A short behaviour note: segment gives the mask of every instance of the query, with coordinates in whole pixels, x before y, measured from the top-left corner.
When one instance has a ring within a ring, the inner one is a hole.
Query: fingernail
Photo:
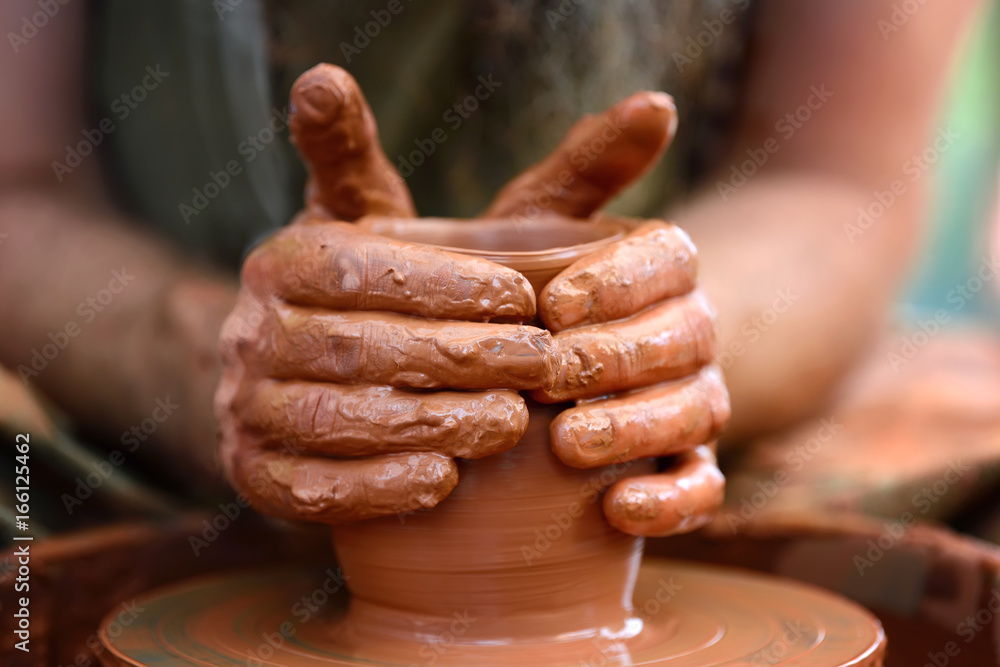
[[[328,122],[336,112],[340,110],[343,100],[343,96],[339,89],[324,82],[315,82],[296,89],[293,101],[296,115],[311,123]]]
[[[666,93],[658,91],[647,93],[647,99],[650,105],[658,109],[675,109],[675,105],[672,97]]]

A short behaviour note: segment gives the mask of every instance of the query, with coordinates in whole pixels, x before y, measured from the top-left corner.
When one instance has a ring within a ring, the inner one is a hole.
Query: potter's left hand
[[[661,536],[690,531],[707,523],[722,501],[724,482],[710,446],[729,419],[729,399],[720,370],[710,365],[714,346],[714,311],[696,287],[697,252],[686,234],[668,222],[647,221],[618,243],[576,262],[549,283],[539,297],[539,315],[555,336],[561,366],[554,388],[533,393],[536,399],[548,402],[578,400],[577,406],[562,413],[552,424],[552,447],[559,458],[570,467],[589,468],[647,457],[671,457],[669,467],[659,474],[633,477],[616,482],[604,495],[604,512],[611,525],[634,535]],[[677,116],[670,96],[648,92],[635,94],[600,115],[587,117],[577,124],[550,156],[504,187],[484,217],[535,216],[540,210],[586,219],[656,162],[674,134]]]

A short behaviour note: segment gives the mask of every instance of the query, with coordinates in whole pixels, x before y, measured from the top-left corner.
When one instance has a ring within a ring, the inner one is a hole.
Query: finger
[[[621,241],[576,262],[547,284],[539,298],[539,313],[548,329],[557,332],[571,327],[614,320],[629,316],[658,301],[687,293],[694,289],[697,270],[697,257],[695,248],[689,237],[675,225],[662,222],[652,222],[642,226]]]
[[[701,446],[679,455],[678,465],[670,471],[654,475],[634,477],[617,482],[605,494],[603,504],[605,516],[610,524],[622,532],[636,536],[661,537],[689,532],[707,524],[722,504],[725,481],[716,464],[715,457],[707,447]]]
[[[527,279],[518,272],[487,260],[444,251],[428,245],[408,243],[363,232],[343,223],[316,223],[285,228],[254,251],[243,265],[243,283],[260,296],[275,294],[292,303],[318,306],[338,310],[375,310],[396,312],[434,318],[485,321],[490,319],[527,320],[534,316],[536,304],[534,291]]]
[[[514,391],[417,393],[386,387],[352,387],[322,383],[266,381],[255,385],[248,395],[237,402],[235,409],[243,426],[259,437],[258,442],[267,447],[290,445],[309,453],[345,457],[355,457],[407,452],[433,452],[447,456],[474,459],[504,451],[516,445],[527,427],[528,415],[524,400]]]
[[[290,127],[293,141],[308,165],[310,174],[307,202],[310,208],[319,207],[335,218],[352,221],[366,214],[378,214],[414,217],[415,211],[410,194],[404,182],[384,154],[378,139],[374,117],[356,81],[344,69],[325,63],[316,66],[302,74],[292,86]]]
[[[576,468],[592,468],[640,458],[672,455],[716,439],[728,420],[730,413],[728,394],[719,368],[707,367],[692,379],[657,386],[630,393],[617,398],[588,403],[563,411],[551,424],[551,439],[553,451],[563,463]]]
[[[647,91],[634,94],[599,115],[589,116],[578,122],[549,156],[516,178],[502,189],[483,217],[504,217],[518,215],[535,215],[542,210],[578,218],[588,217],[654,165],[673,137],[677,123],[677,114],[672,98],[664,93]]]
[[[399,454],[358,460],[336,460],[298,456],[288,452],[250,450],[237,454],[229,472],[233,485],[248,497],[252,506],[263,513],[285,519],[339,524],[435,506],[449,494],[458,482],[457,466],[449,457],[428,453]]]
[[[555,336],[555,351],[560,361],[553,385],[548,389],[532,393],[535,398],[543,402],[555,402],[600,396],[626,390],[643,387],[692,374],[712,360],[715,342],[714,315],[710,305],[698,291],[657,304],[627,319],[565,331]]]
[[[551,383],[557,364],[551,334],[544,330],[527,326],[428,320],[387,313],[335,313],[279,304],[275,309],[273,330],[260,338],[253,349],[246,350],[251,364],[258,363],[262,373],[280,379],[306,379],[349,384],[370,384],[427,389],[530,389],[546,387]]]

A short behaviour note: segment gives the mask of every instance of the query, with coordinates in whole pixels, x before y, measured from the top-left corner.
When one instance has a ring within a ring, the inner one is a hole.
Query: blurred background
[[[579,116],[599,112],[639,89],[664,90],[675,97],[681,119],[676,139],[662,162],[611,205],[616,214],[676,220],[700,247],[702,285],[720,312],[719,360],[731,392],[734,420],[719,446],[728,500],[715,523],[697,536],[650,543],[651,552],[737,564],[809,580],[847,595],[877,611],[889,628],[922,633],[913,661],[959,634],[962,617],[985,607],[1000,574],[1000,52],[1000,3],[986,0],[802,0],[535,0],[323,2],[312,0],[93,0],[12,0],[3,7],[0,228],[0,421],[7,461],[0,463],[0,532],[12,550],[15,537],[34,536],[43,642],[52,661],[93,655],[86,628],[115,601],[165,581],[240,564],[313,557],[322,534],[266,520],[239,504],[218,469],[212,397],[220,369],[216,346],[220,324],[233,307],[242,257],[300,210],[306,174],[288,137],[288,91],[295,78],[318,61],[339,64],[357,78],[372,107],[386,154],[407,182],[421,215],[473,217],[512,176],[545,156]],[[972,637],[984,656],[999,655],[1000,628]],[[11,584],[17,568],[8,551],[0,569]]]

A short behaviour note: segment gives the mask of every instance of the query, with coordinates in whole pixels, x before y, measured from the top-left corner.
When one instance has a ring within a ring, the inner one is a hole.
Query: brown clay
[[[475,459],[505,450],[517,443],[526,428],[528,417],[523,398],[513,391],[415,393],[389,387],[371,386],[341,386],[328,383],[268,381],[255,386],[237,408],[247,428],[259,432],[261,444],[277,448],[290,439],[307,452],[340,457],[353,457],[406,452],[433,451],[449,456]],[[300,410],[303,404],[315,407],[310,411]]]
[[[243,269],[243,283],[264,298],[276,296],[291,304],[320,307],[341,311],[386,311],[439,319],[485,321],[492,319],[527,320],[535,316],[535,295],[524,276],[510,269],[479,258],[461,257],[428,245],[405,242],[364,232],[375,227],[397,227],[398,219],[370,218],[356,225],[332,223],[318,224],[294,224],[282,230],[254,251]]]
[[[252,361],[258,353],[265,359],[274,378],[299,378],[350,384],[374,384],[400,387],[482,389],[496,388],[525,389],[546,386],[554,374],[557,361],[551,352],[552,338],[548,332],[532,327],[510,325],[501,330],[489,323],[436,321],[387,313],[317,312],[288,305],[275,307],[276,318],[266,346],[249,354]]]
[[[599,396],[689,375],[711,362],[714,355],[714,313],[707,301],[697,292],[654,305],[631,317],[608,324],[589,325],[560,333],[555,340],[557,352],[561,359],[558,368],[558,374],[552,387],[534,392],[533,396],[544,402],[554,402]]]
[[[221,336],[225,367],[215,401],[222,432],[220,457],[231,481],[259,510],[289,518],[340,523],[438,504],[458,483],[453,457],[471,458],[509,449],[523,429],[524,404],[516,389],[550,402],[616,394],[604,408],[597,402],[575,413],[572,432],[577,441],[605,439],[605,461],[669,455],[693,447],[698,433],[716,434],[728,413],[726,391],[699,385],[710,415],[693,395],[657,389],[658,383],[695,373],[711,359],[712,313],[693,289],[697,263],[691,242],[672,225],[605,218],[596,209],[654,163],[676,129],[676,114],[668,95],[640,92],[605,112],[582,120],[550,157],[515,180],[497,196],[487,218],[464,222],[416,219],[404,185],[381,152],[371,112],[352,77],[336,67],[321,65],[302,75],[292,91],[293,137],[312,174],[305,213],[250,255],[243,269],[243,290]],[[612,520],[642,535],[662,532],[661,521],[640,522],[621,516]],[[675,414],[672,440],[647,437],[663,424],[645,416]],[[550,285],[536,318],[536,295]],[[666,498],[653,487],[647,497]],[[585,165],[573,156],[591,154]],[[538,327],[548,321],[556,334]]]
[[[506,187],[482,222],[414,221],[409,196],[378,147],[372,116],[352,79],[338,69],[323,65],[302,76],[293,92],[293,133],[313,175],[307,213],[248,259],[240,302],[222,334],[227,366],[217,398],[223,433],[221,454],[233,481],[265,513],[335,524],[335,547],[351,597],[348,612],[323,620],[271,665],[348,664],[361,660],[408,664],[447,639],[454,656],[432,655],[439,664],[560,664],[581,662],[711,664],[745,656],[749,644],[773,635],[748,622],[721,651],[716,645],[725,625],[697,607],[713,597],[719,606],[740,601],[730,585],[688,601],[691,625],[685,613],[644,620],[637,615],[633,599],[644,535],[682,532],[704,524],[721,501],[723,480],[703,439],[715,436],[728,416],[727,400],[716,370],[670,386],[661,383],[696,373],[712,360],[713,311],[694,287],[695,257],[689,241],[672,226],[558,219],[586,217],[651,165],[673,135],[677,116],[668,95],[640,92],[604,114],[583,120],[551,157]],[[160,599],[179,604],[192,639],[181,650],[188,662],[224,664],[264,627],[240,625],[261,597],[274,605],[286,592],[273,581],[248,594],[235,580],[181,591]],[[830,664],[877,664],[881,639],[877,624],[854,612],[855,642],[833,641]],[[505,220],[496,218],[529,214],[539,188],[569,173],[548,214]],[[608,143],[600,158],[582,167],[571,157],[578,144],[599,138]],[[821,613],[823,605],[790,604],[788,595],[774,606],[772,619]],[[520,323],[534,315],[535,294],[556,278],[542,303],[541,319],[566,329],[557,333]],[[513,390],[528,390],[548,403],[613,395],[580,406],[526,402]],[[655,476],[653,456],[677,454],[677,466]],[[754,615],[763,597],[752,585],[742,587]],[[553,433],[564,456],[576,456],[577,467],[566,466],[552,449]],[[475,395],[417,392],[430,389],[482,390]],[[166,610],[147,625],[147,631],[187,639],[156,626]],[[367,214],[355,230],[327,218],[354,220]],[[589,443],[600,443],[599,455],[581,456]],[[139,647],[158,643],[138,630]],[[485,433],[506,416],[510,420],[493,435]],[[823,638],[817,630],[806,653]],[[218,615],[196,611],[208,603]],[[671,428],[674,438],[653,437]],[[470,452],[483,458],[450,458]]]
[[[641,556],[642,540],[628,535],[651,529],[660,534],[692,529],[708,521],[721,500],[723,481],[710,450],[701,446],[669,476],[655,476],[653,460],[636,451],[576,469],[565,466],[554,453],[550,437],[559,431],[555,422],[568,405],[544,405],[528,401],[528,429],[515,448],[480,460],[458,462],[460,484],[431,511],[418,511],[335,527],[335,548],[352,594],[349,614],[336,625],[330,639],[352,655],[368,659],[405,659],[419,649],[422,636],[443,635],[458,615],[477,619],[463,634],[461,644],[528,649],[537,665],[586,660],[601,638],[629,639],[639,636],[643,625],[634,618],[629,600]],[[534,273],[533,288],[543,292],[545,281],[594,250],[599,241],[576,247],[531,251],[533,234],[546,228],[546,223],[522,223],[516,235],[494,250],[493,260],[519,270],[523,263],[558,255],[559,261],[546,263],[547,272]],[[480,222],[424,222],[422,232],[451,247]],[[633,412],[631,434],[650,428],[639,411]],[[605,519],[605,507],[627,518],[620,527]],[[597,420],[579,427],[580,438],[601,425]],[[725,391],[710,372],[701,384],[716,382],[716,393]],[[717,429],[709,408],[707,436]],[[617,403],[639,407],[642,403],[625,397]],[[640,530],[618,531],[616,527],[630,528],[643,524]],[[644,484],[628,486],[629,479],[642,480]],[[694,380],[692,392],[705,389]],[[602,505],[602,493],[614,484]]]
[[[290,126],[294,143],[310,165],[311,178],[307,194],[307,207],[312,211],[337,219],[351,221],[366,214],[397,215],[411,217],[415,215],[412,199],[403,181],[381,150],[374,118],[368,105],[352,77],[342,69],[326,64],[320,64],[303,74],[292,89],[290,103]]]
[[[724,493],[724,479],[716,464],[714,453],[703,445],[679,454],[677,465],[668,472],[645,477],[636,478],[616,483],[604,496],[605,515],[610,523],[625,533],[666,536],[689,532],[705,525],[712,519],[722,502]]]
[[[386,632],[373,647],[379,664],[409,667],[416,665],[522,665],[528,667],[576,667],[580,665],[698,667],[715,665],[849,667],[883,667],[886,641],[880,623],[859,607],[829,593],[783,579],[678,562],[656,561],[642,566],[634,593],[628,599],[635,610],[629,633],[588,639],[569,636],[555,646],[541,647],[536,643],[475,643],[470,636],[485,619],[460,612],[438,624],[421,628],[420,643],[414,644]],[[103,664],[116,667],[146,664],[291,667],[374,664],[350,657],[351,649],[331,641],[339,632],[330,628],[330,617],[342,613],[347,600],[338,572],[271,571],[191,581],[136,600],[145,612],[123,630],[113,616],[106,619],[101,632]],[[318,613],[307,613],[302,599],[322,599]]]
[[[502,189],[483,216],[490,217],[532,216],[544,201],[552,201],[545,211],[574,218],[587,218],[654,165],[673,138],[677,125],[677,113],[672,98],[665,93],[644,91],[630,96],[603,113],[586,117],[577,123],[546,159],[530,168]],[[554,187],[562,191],[554,199],[550,193]],[[548,192],[548,200],[539,196]]]
[[[556,333],[570,327],[608,321],[626,317],[662,300],[687,293],[694,289],[697,270],[697,257],[695,249],[687,235],[676,226],[668,223],[650,222],[639,227],[622,242],[583,258],[552,281],[540,295],[543,319],[548,329]]]
[[[728,419],[729,411],[723,378],[718,368],[708,367],[692,378],[634,391],[620,397],[596,402],[585,402],[560,414],[554,421],[552,427],[553,448],[557,456],[568,465],[579,468],[587,468],[610,464],[617,460],[672,455],[717,438]],[[668,401],[676,407],[673,411],[659,410],[659,406]]]
[[[452,458],[436,453],[412,453],[376,456],[356,460],[298,456],[289,452],[254,449],[234,459],[230,473],[234,484],[250,497],[255,508],[266,514],[298,521],[312,521],[335,524],[393,514],[408,509],[433,507],[450,493],[458,481],[457,468]]]
[[[548,425],[559,409],[529,403],[529,429],[517,447],[493,457],[459,463],[460,485],[436,509],[336,527],[335,547],[352,593],[351,613],[335,635],[341,643],[358,646],[356,655],[369,656],[384,641],[414,642],[413,649],[420,644],[413,627],[432,635],[445,631],[457,612],[479,619],[463,636],[463,643],[535,643],[539,652],[558,635],[590,640],[606,632],[616,636],[628,632],[629,609],[623,594],[631,588],[641,554],[641,540],[616,531],[604,521],[599,497],[604,488],[623,477],[652,471],[649,462],[624,463],[595,470],[574,470],[559,463],[548,446]]]

